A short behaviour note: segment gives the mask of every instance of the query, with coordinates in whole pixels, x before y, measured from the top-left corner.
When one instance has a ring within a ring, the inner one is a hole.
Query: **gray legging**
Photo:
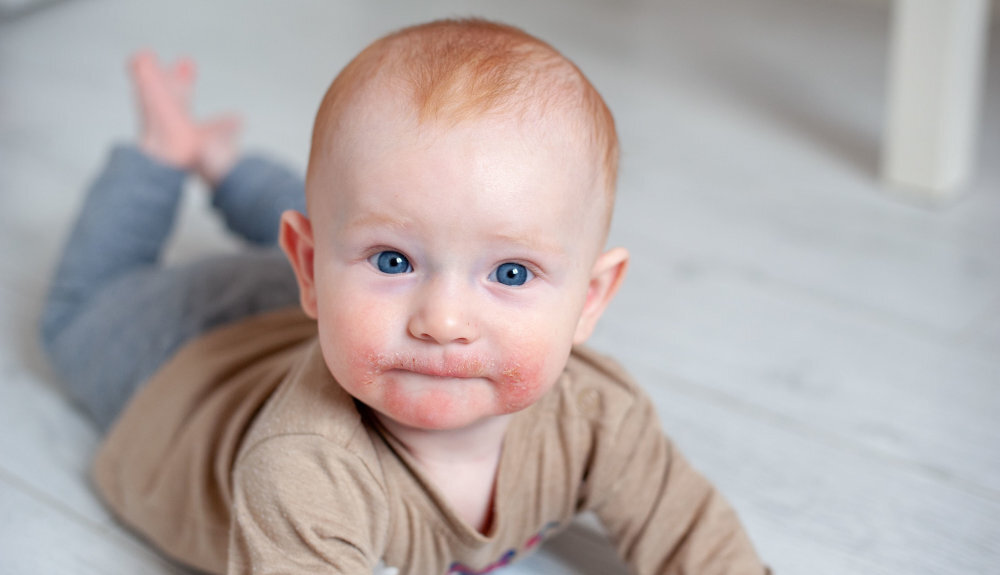
[[[143,383],[188,340],[215,327],[261,312],[298,304],[298,292],[293,273],[280,251],[275,248],[280,216],[285,209],[305,210],[303,180],[277,165],[258,157],[243,158],[213,193],[213,204],[231,230],[249,241],[253,248],[237,255],[220,256],[184,265],[164,266],[159,261],[164,244],[173,226],[185,173],[155,161],[133,147],[123,146],[114,148],[107,165],[91,187],[55,273],[41,319],[42,341],[69,394],[91,415],[103,431],[110,426],[139,385]]]

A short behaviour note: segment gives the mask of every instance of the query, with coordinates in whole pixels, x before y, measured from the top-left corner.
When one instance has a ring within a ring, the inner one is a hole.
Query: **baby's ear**
[[[290,263],[295,273],[300,291],[300,303],[304,312],[313,319],[317,319],[317,302],[314,269],[313,265],[315,245],[311,223],[307,216],[295,210],[288,210],[282,213],[279,235],[279,243]]]
[[[587,296],[573,339],[574,344],[581,344],[590,337],[598,320],[617,291],[625,276],[629,258],[628,252],[623,248],[612,248],[600,256],[592,267]]]

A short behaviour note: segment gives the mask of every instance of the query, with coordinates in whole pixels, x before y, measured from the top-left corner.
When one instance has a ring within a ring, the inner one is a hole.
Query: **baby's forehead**
[[[606,167],[604,149],[595,142],[591,121],[579,108],[569,103],[540,97],[519,100],[515,103],[469,111],[456,105],[453,109],[427,113],[409,91],[401,90],[390,83],[371,84],[352,101],[339,121],[331,125],[328,133],[320,136],[326,143],[325,147],[332,153],[340,153],[352,156],[370,149],[392,148],[401,142],[417,141],[428,147],[444,145],[453,134],[473,134],[472,139],[486,147],[492,144],[508,143],[512,140],[525,149],[538,151],[559,150],[562,164],[571,163],[576,170],[600,172]]]
[[[601,214],[591,227],[598,233],[606,231],[613,197],[608,194],[604,184],[603,163],[577,118],[564,111],[542,114],[496,111],[462,119],[446,118],[421,119],[411,105],[403,99],[384,93],[364,99],[339,127],[322,168],[314,172],[308,187],[309,195],[321,194],[327,197],[321,202],[336,210],[365,201],[357,193],[381,182],[386,188],[407,189],[400,172],[409,177],[435,177],[443,173],[439,168],[489,164],[494,169],[528,174],[515,163],[537,160],[531,173],[539,195],[562,206],[562,213],[576,212],[580,205],[593,206]],[[542,182],[573,182],[572,186],[551,186]],[[468,193],[486,193],[469,188]]]
[[[368,223],[373,228],[403,230],[419,228],[430,212],[436,227],[454,224],[452,229],[464,228],[475,236],[486,230],[502,230],[502,220],[439,217],[439,210],[471,216],[502,204],[504,214],[521,214],[537,224],[533,231],[518,237],[518,228],[510,228],[509,237],[527,248],[537,238],[546,246],[554,245],[560,229],[586,244],[603,243],[608,203],[595,168],[596,162],[569,142],[571,135],[556,137],[559,125],[526,124],[509,118],[482,118],[454,124],[418,124],[411,118],[397,126],[385,116],[373,115],[371,123],[357,124],[358,133],[351,137],[352,145],[341,147],[342,157],[332,158],[323,180],[311,182],[326,197],[319,201],[321,211],[312,215],[340,229],[364,229]],[[519,198],[513,203],[497,203],[505,197]],[[387,197],[394,198],[390,204],[384,203]]]
[[[308,179],[314,179],[322,165],[337,161],[338,157],[364,153],[367,145],[389,146],[402,133],[413,131],[436,136],[473,124],[510,123],[518,126],[519,141],[528,148],[561,147],[566,153],[561,162],[577,170],[584,169],[603,179],[602,186],[609,200],[613,201],[617,167],[618,145],[613,120],[603,100],[579,69],[552,47],[516,29],[481,21],[447,21],[409,28],[379,40],[364,50],[339,74],[325,96],[316,118]],[[485,129],[482,138],[494,137]]]
[[[496,159],[496,155],[518,150],[530,155],[552,160],[545,167],[548,172],[566,172],[595,180],[602,176],[603,163],[580,120],[569,110],[553,110],[545,114],[537,110],[493,111],[469,117],[456,118],[450,117],[420,118],[418,112],[405,101],[383,97],[372,97],[341,125],[341,131],[332,138],[338,141],[333,147],[331,156],[340,156],[334,161],[346,169],[360,160],[377,156],[385,165],[394,163],[394,156],[411,153],[415,147],[439,158],[453,156],[457,164],[463,156],[475,153],[482,158]]]

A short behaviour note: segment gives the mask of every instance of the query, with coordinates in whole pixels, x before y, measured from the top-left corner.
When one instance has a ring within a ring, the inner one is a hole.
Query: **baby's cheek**
[[[374,303],[363,300],[354,300],[346,305],[339,306],[333,319],[332,323],[336,332],[334,336],[338,341],[338,345],[349,355],[352,365],[358,365],[362,362],[367,361],[376,354],[385,351],[389,332],[394,324],[386,314],[385,306],[381,307]]]
[[[499,394],[503,410],[510,413],[526,408],[535,402],[549,390],[561,372],[566,360],[558,361],[558,352],[544,346],[524,347],[516,353],[506,358],[500,374]]]
[[[324,355],[327,360],[327,364],[336,379],[354,395],[357,387],[366,387],[376,375],[372,359],[386,349],[387,328],[375,309],[364,306],[337,309],[327,318],[331,321],[320,323],[320,335],[324,344]]]

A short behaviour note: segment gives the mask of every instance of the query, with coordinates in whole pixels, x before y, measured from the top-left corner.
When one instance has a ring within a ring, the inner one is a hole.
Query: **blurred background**
[[[590,343],[620,359],[654,398],[667,431],[736,506],[763,558],[780,573],[880,574],[1000,573],[1000,149],[1000,45],[994,13],[976,134],[976,169],[954,199],[929,205],[919,193],[881,183],[880,160],[886,105],[892,3],[887,0],[751,0],[269,1],[4,0],[0,2],[0,573],[183,573],[114,523],[88,487],[87,465],[99,439],[87,421],[64,399],[38,348],[35,322],[52,268],[87,185],[115,142],[131,141],[137,126],[124,62],[137,49],[149,47],[168,60],[187,54],[199,63],[196,109],[203,116],[236,110],[245,116],[244,144],[304,170],[313,115],[325,88],[342,66],[372,39],[398,27],[439,17],[479,15],[515,24],[553,44],[584,69],[616,114],[623,152],[618,205],[610,241],[633,252],[630,276]],[[239,248],[208,210],[205,191],[192,181],[168,258],[177,261]],[[585,528],[559,538],[516,573],[617,573],[614,560]]]

